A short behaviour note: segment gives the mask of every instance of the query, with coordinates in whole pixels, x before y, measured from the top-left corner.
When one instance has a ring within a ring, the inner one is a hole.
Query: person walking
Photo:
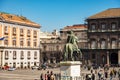
[[[40,80],[43,80],[43,73],[41,73],[40,78]]]
[[[47,72],[47,76],[48,80],[50,80],[50,74],[48,70]]]
[[[120,68],[118,71],[118,76],[119,80],[120,80]]]
[[[44,80],[48,80],[48,78],[47,74],[45,74],[44,79]]]
[[[96,74],[92,73],[92,80],[95,80],[95,75]]]
[[[105,80],[107,80],[108,76],[108,71],[106,69],[104,73],[105,77]]]
[[[110,80],[114,79],[113,78],[114,73],[112,69],[110,72]]]
[[[50,79],[51,80],[55,80],[55,77],[52,71],[51,70]]]

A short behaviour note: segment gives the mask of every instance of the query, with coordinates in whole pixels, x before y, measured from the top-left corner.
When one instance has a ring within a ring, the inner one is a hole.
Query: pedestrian
[[[110,72],[110,80],[114,79],[113,78],[114,73],[112,69]]]
[[[108,76],[108,74],[107,69],[104,74],[105,75],[105,79],[107,80]]]
[[[102,72],[101,74],[101,69],[98,73],[99,80],[100,80],[101,76]]]
[[[92,73],[92,80],[95,80],[95,75],[96,74]]]
[[[40,80],[43,80],[43,73],[41,73],[40,78]]]
[[[115,78],[117,73],[117,72],[115,68],[113,69],[114,75]]]
[[[48,70],[47,72],[47,76],[48,80],[50,80],[50,74]]]
[[[119,80],[120,80],[120,68],[118,71],[118,76]]]
[[[44,79],[44,80],[48,80],[48,77],[46,73]]]
[[[51,80],[55,80],[55,77],[52,71],[51,70],[50,79]]]

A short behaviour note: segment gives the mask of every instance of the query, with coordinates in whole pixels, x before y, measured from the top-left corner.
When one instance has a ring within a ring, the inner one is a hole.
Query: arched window
[[[111,23],[111,29],[114,30],[116,29],[116,23]]]
[[[106,43],[105,39],[102,39],[101,42],[101,49],[105,49],[106,47]]]
[[[17,56],[16,51],[13,51],[13,59],[16,59]]]
[[[8,51],[5,51],[5,59],[8,59],[9,56]]]
[[[4,41],[4,45],[8,45],[8,39],[5,39]]]
[[[96,25],[94,24],[92,24],[91,27],[92,30],[95,30],[96,29]]]
[[[106,25],[107,24],[103,23],[101,25],[101,30],[105,30],[106,29]]]
[[[91,47],[92,49],[96,49],[97,45],[97,44],[95,40],[92,40],[91,43]]]
[[[115,49],[117,44],[116,39],[112,39],[111,43],[112,47],[112,49]]]

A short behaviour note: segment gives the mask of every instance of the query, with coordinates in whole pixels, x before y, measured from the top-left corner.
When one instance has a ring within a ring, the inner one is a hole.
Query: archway
[[[116,53],[112,53],[111,56],[111,64],[118,64],[118,54]]]

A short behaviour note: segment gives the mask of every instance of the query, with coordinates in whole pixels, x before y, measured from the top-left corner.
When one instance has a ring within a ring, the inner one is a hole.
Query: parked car
[[[40,67],[38,66],[32,66],[32,68],[31,66],[32,70],[37,69]]]
[[[12,71],[16,70],[16,68],[10,67],[9,66],[8,71]]]
[[[7,66],[2,67],[3,70],[7,70],[11,67]]]

